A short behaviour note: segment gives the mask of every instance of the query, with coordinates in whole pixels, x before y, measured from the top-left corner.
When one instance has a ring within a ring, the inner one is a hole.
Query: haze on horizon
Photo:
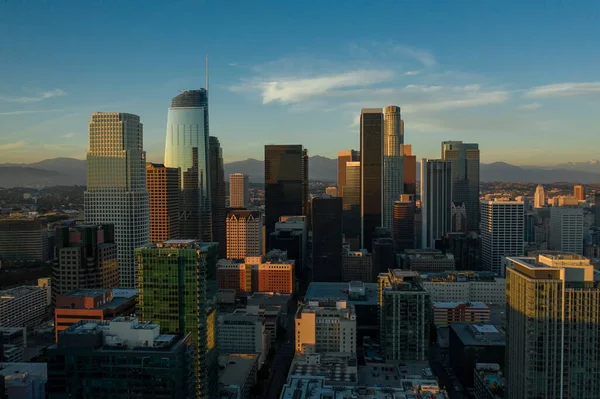
[[[129,112],[139,115],[144,126],[144,146],[150,161],[163,162],[167,110],[171,99],[182,89],[204,87],[204,54],[210,54],[210,132],[220,139],[226,162],[254,158],[263,160],[263,144],[302,143],[310,154],[334,158],[339,150],[359,148],[357,118],[362,107],[401,106],[406,138],[418,157],[438,158],[443,139],[480,143],[482,163],[501,161],[517,165],[548,165],[597,159],[600,134],[596,118],[600,97],[600,81],[597,73],[600,62],[600,2],[579,2],[576,6],[559,2],[542,8],[533,3],[390,3],[380,7],[360,3],[306,2],[302,5],[270,2],[237,5],[234,14],[228,4],[151,4],[134,1],[125,3],[41,3],[27,6],[13,1],[0,4],[0,50],[4,56],[0,86],[0,162],[28,163],[55,157],[85,158],[89,122],[93,111]]]

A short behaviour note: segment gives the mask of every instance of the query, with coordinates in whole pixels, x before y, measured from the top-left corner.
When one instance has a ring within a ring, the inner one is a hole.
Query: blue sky
[[[276,143],[304,144],[310,154],[334,157],[339,150],[359,147],[357,118],[361,108],[400,105],[405,123],[405,142],[412,145],[417,157],[439,157],[441,140],[460,140],[480,143],[483,162],[503,161],[524,165],[541,165],[600,158],[600,2],[486,1],[259,1],[249,2],[27,1],[4,0],[0,2],[0,163],[33,161],[60,156],[84,158],[87,145],[87,124],[93,111],[115,111],[139,114],[144,124],[144,145],[150,160],[162,162],[167,111],[171,98],[183,89],[204,87],[204,54],[210,55],[210,100],[211,134],[220,138],[226,161],[263,157],[263,144]]]

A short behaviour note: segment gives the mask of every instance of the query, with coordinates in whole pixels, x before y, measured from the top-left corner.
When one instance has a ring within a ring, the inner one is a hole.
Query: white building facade
[[[560,207],[552,207],[550,211],[550,249],[566,252],[570,252],[583,255],[583,247],[584,213],[583,209],[574,207]]]

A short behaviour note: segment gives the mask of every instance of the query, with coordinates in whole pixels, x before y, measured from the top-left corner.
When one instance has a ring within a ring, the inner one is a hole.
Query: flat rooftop
[[[38,375],[42,377],[43,381],[47,381],[47,363],[0,363],[0,375],[5,376],[17,374],[21,374],[25,373],[33,375]]]
[[[348,304],[361,305],[378,305],[378,283],[364,283],[365,292],[366,296],[349,296],[350,291],[350,287],[355,288],[355,286],[348,283],[312,282],[309,286],[305,295],[305,301],[324,299],[325,300],[329,299],[334,300],[339,299],[346,300]]]
[[[358,383],[357,364],[356,354],[347,353],[333,353],[304,354],[296,354],[290,367],[288,378],[299,377],[322,377],[326,384],[341,385],[355,385]]]
[[[501,328],[497,326],[488,324],[484,325],[456,323],[452,323],[449,328],[452,329],[463,344],[469,346],[505,346],[505,335]]]
[[[442,308],[453,309],[460,307],[462,305],[467,305],[466,308],[469,309],[488,309],[489,311],[489,306],[482,302],[432,302],[432,307],[440,309]]]
[[[430,272],[421,274],[421,278],[423,282],[449,283],[450,282],[495,282],[498,278],[492,272],[482,271],[446,271],[444,272]]]
[[[246,379],[251,371],[257,364],[258,354],[230,354],[230,355],[219,356],[219,364],[220,368],[218,377],[219,383],[226,385],[236,385],[240,387],[244,387]],[[221,368],[223,364],[225,368]]]
[[[73,297],[93,297],[107,294],[112,289],[78,289],[60,296]]]
[[[36,292],[40,292],[45,291],[45,288],[41,288],[36,286],[21,286],[1,291],[0,292],[0,302],[5,301],[11,300],[15,298],[19,298],[30,294]]]

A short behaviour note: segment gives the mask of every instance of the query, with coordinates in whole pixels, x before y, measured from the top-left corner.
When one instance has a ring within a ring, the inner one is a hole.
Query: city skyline
[[[262,145],[296,142],[303,137],[302,143],[313,154],[332,158],[343,148],[357,148],[359,109],[396,104],[402,108],[407,134],[418,158],[434,158],[438,151],[437,143],[448,139],[480,143],[482,162],[504,161],[521,165],[546,165],[548,162],[586,161],[597,157],[593,146],[585,147],[579,143],[597,138],[592,116],[599,101],[600,85],[596,78],[598,27],[593,23],[593,10],[559,5],[541,10],[531,4],[500,5],[417,5],[384,13],[375,8],[323,6],[321,17],[310,22],[315,35],[328,38],[318,42],[294,33],[304,30],[310,15],[306,11],[273,6],[267,13],[250,7],[232,17],[221,4],[201,10],[207,23],[203,27],[191,28],[182,19],[194,17],[196,6],[173,5],[168,11],[151,7],[140,10],[135,4],[101,6],[87,4],[65,6],[38,6],[34,11],[6,3],[0,9],[0,31],[5,37],[13,37],[4,69],[11,78],[0,86],[0,155],[5,162],[29,162],[59,156],[83,158],[86,150],[86,121],[93,111],[122,111],[139,115],[145,124],[147,160],[162,163],[167,101],[178,90],[204,87],[204,53],[211,54],[211,133],[220,139],[226,162],[252,157],[262,159]],[[197,53],[186,59],[186,66],[173,67],[171,59],[193,43]],[[208,40],[198,46],[192,37],[206,37],[205,30],[220,32],[217,40]],[[368,29],[355,31],[350,15],[362,15]],[[127,21],[109,18],[112,15],[140,14],[133,27]],[[401,10],[407,22],[399,26],[385,23]],[[121,55],[130,50],[137,60],[123,64]],[[96,17],[111,20],[109,28],[93,23]],[[25,23],[37,15],[45,15],[34,28]],[[506,31],[504,22],[508,17],[520,28]],[[144,27],[160,22],[166,29],[155,32]],[[253,40],[239,40],[240,32],[251,31]],[[242,146],[236,145],[242,137],[253,137]],[[381,39],[410,35],[410,40]],[[236,118],[228,118],[231,109],[236,108]],[[177,44],[170,40],[170,34],[178,38]],[[518,140],[520,149],[511,144]]]

